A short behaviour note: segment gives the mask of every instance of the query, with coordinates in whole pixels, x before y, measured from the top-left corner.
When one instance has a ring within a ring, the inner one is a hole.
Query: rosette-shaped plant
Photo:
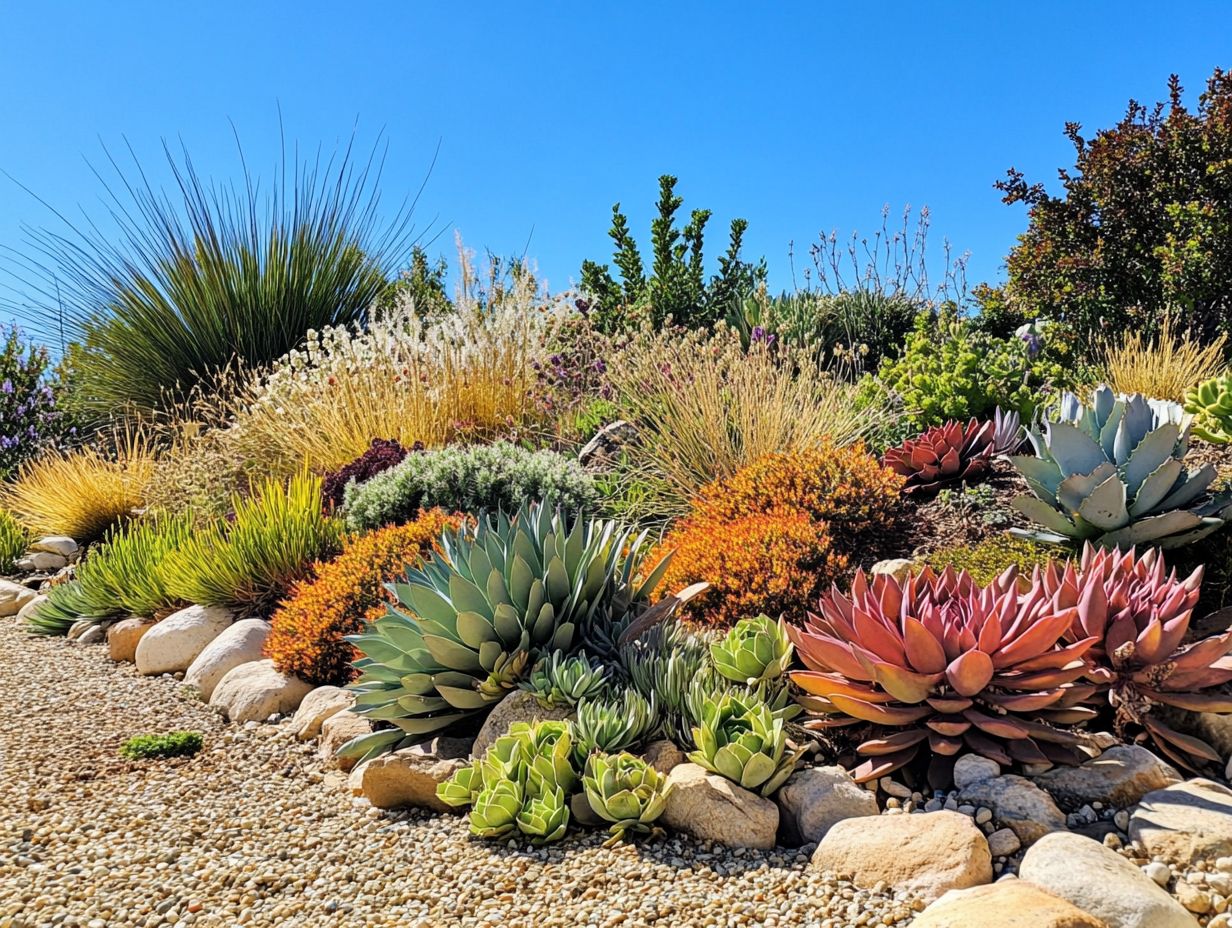
[[[636,746],[647,738],[661,726],[653,695],[648,699],[634,688],[625,689],[621,698],[584,700],[577,705],[576,717],[571,724],[576,758],[581,765],[589,754],[597,751],[612,753]]]
[[[527,679],[521,684],[521,688],[535,695],[540,705],[546,708],[564,707],[573,709],[582,700],[599,696],[607,686],[607,669],[602,663],[595,663],[583,652],[570,656],[562,652],[555,652],[537,664]]]
[[[503,779],[483,788],[475,798],[469,817],[470,832],[479,837],[492,838],[505,836],[515,829],[524,803],[524,787],[519,781]]]
[[[1015,498],[1014,507],[1049,530],[1045,532],[1016,532],[1036,540],[1051,542],[1089,541],[1105,548],[1148,543],[1169,548],[1191,543],[1222,527],[1232,507],[1232,496],[1207,492],[1217,473],[1210,463],[1191,473],[1183,466],[1193,419],[1178,403],[1147,399],[1140,394],[1118,397],[1105,385],[1095,390],[1091,406],[1084,406],[1072,393],[1063,395],[1058,418],[1028,433],[1037,456],[1021,455],[1011,459],[1035,495]]]
[[[768,797],[791,775],[801,754],[797,749],[789,749],[783,720],[775,715],[769,707],[752,695],[729,691],[703,706],[700,723],[693,731],[693,738],[698,749],[688,755],[690,760],[746,788]]]
[[[1184,409],[1195,416],[1193,434],[1199,438],[1215,444],[1227,444],[1232,442],[1232,371],[1205,381],[1185,392]]]
[[[535,651],[569,650],[578,625],[611,608],[627,609],[644,601],[660,572],[654,571],[640,584],[633,582],[640,565],[643,535],[635,538],[612,522],[565,515],[546,502],[524,506],[512,519],[503,514],[480,516],[477,525],[444,532],[439,551],[388,588],[398,602],[361,634],[347,637],[363,655],[355,664],[361,675],[352,687],[357,693],[355,712],[390,726],[352,740],[339,750],[345,757],[366,758],[409,744],[427,734],[489,709],[525,677]]]
[[[996,424],[992,421],[980,422],[973,418],[965,425],[955,420],[929,429],[922,434],[886,451],[883,457],[884,464],[906,479],[901,492],[908,495],[924,495],[933,493],[948,484],[973,480],[988,472],[996,452]]]
[[[613,837],[605,844],[609,846],[619,842],[628,832],[647,833],[653,831],[653,824],[663,812],[670,789],[664,776],[640,758],[627,753],[613,755],[597,753],[589,756],[583,778],[584,791],[588,803],[595,814],[611,824],[610,831]]]
[[[954,759],[961,751],[974,752],[1007,766],[1015,762],[1038,764],[1075,762],[1078,737],[1055,726],[1089,720],[1096,713],[1080,704],[1094,693],[1094,686],[1081,682],[1088,668],[1084,655],[1096,642],[1094,636],[1063,644],[1077,616],[1077,606],[1058,607],[1039,583],[1020,594],[1017,573],[1012,567],[985,588],[949,569],[937,575],[928,567],[901,582],[888,575],[856,574],[849,596],[832,588],[803,626],[787,628],[807,669],[790,675],[805,694],[798,699],[815,718],[806,727],[823,728],[867,723],[873,727],[855,749],[864,760],[853,772],[860,783],[875,779],[913,762],[922,748],[931,753],[929,781],[939,787],[949,783]]]
[[[793,647],[787,635],[784,623],[763,615],[758,617],[742,619],[723,637],[710,645],[710,656],[716,670],[726,679],[752,687],[764,683],[774,683],[782,678],[792,659]]]
[[[1185,644],[1192,611],[1198,600],[1203,570],[1201,566],[1183,580],[1168,571],[1157,549],[1138,556],[1135,551],[1099,550],[1086,546],[1080,564],[1052,565],[1042,572],[1042,585],[1057,608],[1077,610],[1069,635],[1070,640],[1095,639],[1086,656],[1091,663],[1089,678],[1106,695],[1117,733],[1125,737],[1150,736],[1158,750],[1183,767],[1196,771],[1207,765],[1222,763],[1220,755],[1202,740],[1173,730],[1159,718],[1156,708],[1162,706],[1199,712],[1232,713],[1232,693],[1220,689],[1232,679],[1232,630]]]

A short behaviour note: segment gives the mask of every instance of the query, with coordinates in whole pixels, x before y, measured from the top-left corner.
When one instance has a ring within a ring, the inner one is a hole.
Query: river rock
[[[1067,830],[1066,818],[1049,795],[1024,777],[1011,774],[967,783],[960,791],[959,802],[989,808],[999,823],[1012,829],[1025,847],[1049,832]]]
[[[1178,783],[1147,794],[1131,815],[1129,829],[1130,838],[1140,842],[1149,854],[1189,868],[1201,860],[1211,861],[1232,856],[1232,790],[1209,779],[1199,778]]]
[[[992,878],[992,859],[985,837],[969,817],[957,812],[939,811],[931,813],[871,816],[845,819],[832,826],[819,844],[810,861],[809,868],[852,878],[858,886],[869,888],[881,882],[931,903],[948,891],[989,883]]]
[[[261,660],[265,642],[270,632],[270,624],[263,620],[254,618],[239,621],[227,627],[201,651],[186,671],[183,683],[195,687],[201,695],[202,699],[208,701],[219,683],[228,672],[239,665]]]
[[[887,575],[900,582],[904,582],[915,566],[912,560],[904,558],[894,558],[878,561],[870,569],[870,574],[875,575],[882,574]]]
[[[223,607],[194,605],[172,614],[147,631],[139,640],[135,654],[135,660],[138,671],[146,675],[153,675],[185,671],[203,650],[233,622],[234,614]]]
[[[643,759],[658,772],[665,775],[677,766],[687,761],[686,754],[672,742],[666,739],[660,739],[650,743],[642,753]]]
[[[293,719],[292,726],[299,740],[308,740],[318,736],[325,721],[339,712],[349,709],[354,704],[355,694],[351,691],[335,686],[319,686],[310,691],[303,699]]]
[[[0,579],[0,617],[9,617],[17,615],[25,605],[37,597],[37,592],[21,584],[12,581]]]
[[[78,552],[79,546],[72,538],[60,535],[42,537],[29,546],[29,551],[49,553],[61,556],[67,560],[71,560]]]
[[[1107,928],[1104,922],[1085,912],[1068,901],[1020,879],[1005,879],[993,884],[949,891],[927,908],[912,923],[913,928]]]
[[[209,704],[221,710],[231,722],[263,721],[275,714],[284,715],[294,712],[306,694],[312,689],[311,685],[297,677],[279,672],[270,658],[239,664],[228,671],[214,687]]]
[[[437,811],[448,811],[452,808],[437,798],[436,789],[459,769],[469,765],[470,739],[439,737],[427,742],[376,757],[364,763],[358,770],[358,784],[360,792],[375,807],[385,809],[416,807]]]
[[[1095,801],[1125,809],[1137,803],[1149,792],[1163,788],[1179,780],[1180,776],[1176,769],[1142,746],[1121,744],[1110,748],[1097,757],[1078,766],[1057,767],[1035,778],[1035,783],[1047,791],[1063,809],[1076,810]]]
[[[24,623],[33,618],[36,614],[48,600],[48,596],[44,594],[39,594],[26,602],[19,610],[16,614],[16,620],[20,623]]]
[[[106,635],[110,659],[117,662],[131,662],[135,660],[136,650],[141,639],[156,623],[153,618],[132,616],[115,623],[108,628]]]
[[[663,824],[704,841],[712,841],[733,847],[769,848],[774,845],[779,822],[779,811],[775,803],[693,763],[677,765],[668,775],[667,782],[671,788],[662,817]]]
[[[49,571],[58,571],[68,565],[68,558],[48,551],[32,551],[14,561],[15,568],[22,572]]]
[[[1194,920],[1183,907],[1139,868],[1116,852],[1089,838],[1061,832],[1046,835],[1028,849],[1020,866],[1020,878],[1067,900],[1076,906],[1106,923],[1109,928],[1195,928]]]
[[[563,707],[544,708],[531,693],[521,690],[515,690],[498,703],[485,720],[475,740],[473,749],[476,757],[481,758],[496,739],[505,734],[514,722],[554,721],[571,718],[573,714],[570,709]]]
[[[337,767],[346,773],[355,768],[356,760],[352,758],[338,757],[336,752],[344,744],[356,737],[370,733],[374,730],[368,719],[349,710],[343,710],[332,715],[322,723],[320,741],[318,747],[318,755],[326,766]]]
[[[855,783],[850,775],[840,766],[823,766],[797,770],[777,792],[775,799],[780,811],[780,831],[784,842],[791,847],[820,841],[835,823],[849,818],[877,815],[879,811],[875,794]]]

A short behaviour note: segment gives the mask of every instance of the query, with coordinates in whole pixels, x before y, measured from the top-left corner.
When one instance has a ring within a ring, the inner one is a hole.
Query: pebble
[[[1172,873],[1169,867],[1161,862],[1155,861],[1148,864],[1141,869],[1156,883],[1162,887],[1166,887],[1172,878]]]

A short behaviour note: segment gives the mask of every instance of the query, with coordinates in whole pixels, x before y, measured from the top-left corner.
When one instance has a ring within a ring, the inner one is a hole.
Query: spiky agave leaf
[[[955,756],[967,750],[989,758],[1002,765],[1076,762],[1079,738],[1057,726],[1086,720],[1096,713],[1081,704],[1093,694],[1094,686],[1082,682],[1088,667],[1083,654],[1097,642],[1092,636],[1062,646],[1061,640],[1076,620],[1077,607],[1057,607],[1038,582],[1020,594],[1016,569],[1010,568],[985,588],[948,568],[938,575],[929,567],[901,582],[888,575],[856,575],[849,595],[832,588],[802,627],[787,627],[806,670],[790,674],[805,695],[797,698],[814,719],[805,726],[821,728],[867,723],[872,729],[856,750],[865,759],[853,772],[859,782],[875,779],[913,762],[922,749],[931,755],[929,779],[936,786],[948,785]]]
[[[572,656],[557,650],[537,663],[526,680],[519,684],[521,688],[533,694],[544,708],[566,707],[572,709],[582,700],[599,696],[608,685],[608,669],[605,665],[592,661],[584,651]]]
[[[414,742],[423,736],[490,709],[526,676],[534,653],[570,650],[579,625],[617,602],[643,603],[646,587],[629,588],[642,545],[614,522],[565,515],[548,502],[526,504],[513,518],[503,513],[481,516],[475,525],[446,530],[440,541],[441,550],[407,573],[403,581],[388,585],[397,603],[361,634],[348,637],[358,650],[355,712],[401,730],[403,738],[395,738],[383,731],[348,742],[339,753],[361,759]]]
[[[1199,641],[1186,643],[1192,611],[1199,598],[1203,570],[1201,566],[1183,580],[1167,568],[1158,550],[1150,549],[1139,556],[1135,550],[1096,549],[1087,544],[1079,564],[1050,564],[1042,573],[1042,585],[1057,609],[1076,609],[1076,618],[1067,636],[1069,640],[1095,639],[1086,656],[1092,665],[1088,677],[1107,696],[1117,733],[1127,737],[1147,737],[1168,758],[1193,772],[1223,762],[1219,754],[1206,742],[1172,730],[1160,717],[1159,706],[1203,712],[1232,713],[1232,694],[1224,688],[1232,679],[1232,629]]]
[[[981,423],[973,417],[967,424],[953,421],[929,429],[922,434],[886,451],[882,462],[906,479],[901,492],[910,495],[932,494],[947,484],[973,480],[988,472],[996,454],[1002,453],[998,446],[998,423],[992,420]],[[1009,425],[1002,422],[1000,440],[1008,441]]]
[[[636,639],[622,643],[619,652],[621,666],[636,689],[648,699],[653,698],[661,716],[660,733],[680,745],[691,745],[691,728],[697,722],[689,708],[689,695],[697,687],[712,683],[708,690],[719,686],[717,675],[710,666],[708,635],[688,629],[672,620],[648,628]]]

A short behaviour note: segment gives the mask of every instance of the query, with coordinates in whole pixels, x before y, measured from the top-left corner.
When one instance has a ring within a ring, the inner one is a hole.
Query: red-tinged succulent
[[[1022,443],[1017,414],[1004,414],[998,409],[996,418],[982,423],[973,418],[965,425],[955,420],[929,429],[919,436],[885,452],[882,463],[906,479],[902,492],[909,495],[922,495],[935,492],[947,484],[975,479],[988,472],[995,456],[1015,449]]]
[[[814,717],[806,727],[825,728],[869,723],[873,728],[855,750],[864,760],[853,772],[864,783],[911,763],[922,750],[931,756],[928,775],[934,787],[948,784],[957,754],[974,751],[1007,767],[1015,763],[1071,763],[1079,760],[1077,736],[1056,726],[1086,721],[1096,713],[1082,705],[1097,689],[1082,679],[1090,669],[1083,656],[1098,641],[1094,636],[1063,644],[1078,615],[1077,605],[1059,608],[1038,582],[1023,594],[1013,567],[985,587],[949,569],[939,574],[928,568],[900,583],[890,576],[857,573],[849,596],[832,589],[801,628],[788,627],[799,656],[808,670],[792,673],[792,679],[805,693],[797,699]]]
[[[1097,549],[1087,545],[1078,566],[1051,564],[1041,574],[1041,581],[1056,609],[1075,608],[1077,615],[1067,640],[1098,639],[1085,655],[1092,665],[1087,677],[1106,695],[1117,733],[1127,737],[1148,736],[1162,754],[1193,772],[1221,760],[1219,754],[1203,740],[1175,731],[1158,717],[1157,706],[1201,712],[1232,713],[1232,694],[1225,686],[1232,681],[1232,630],[1196,642],[1185,643],[1193,608],[1198,601],[1203,570],[1200,566],[1183,580],[1167,570],[1158,550],[1152,549],[1138,556],[1134,550]]]

